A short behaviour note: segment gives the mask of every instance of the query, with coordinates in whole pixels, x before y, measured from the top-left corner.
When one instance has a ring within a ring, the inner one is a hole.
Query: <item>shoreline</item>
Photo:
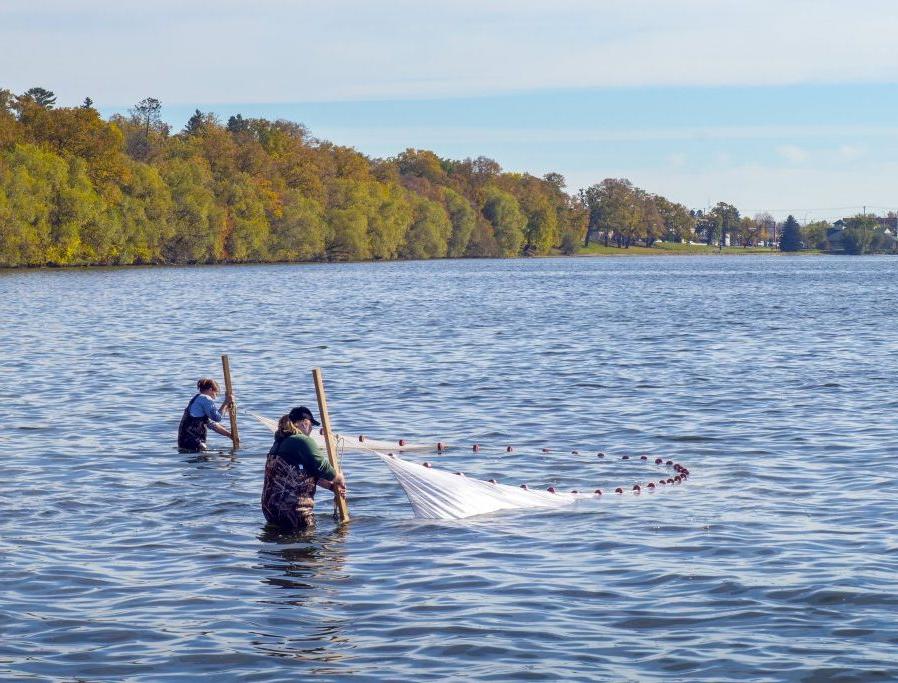
[[[157,263],[12,266],[0,266],[0,275],[10,273],[45,271],[59,272],[66,271],[111,270],[158,268],[192,268],[284,265],[322,265],[407,263],[431,261],[485,261],[489,260],[506,261],[537,259],[625,258],[632,257],[703,257],[707,258],[757,256],[852,256],[848,254],[811,250],[804,250],[796,252],[786,252],[774,249],[730,247],[720,251],[715,248],[704,250],[662,249],[633,246],[629,248],[603,247],[601,251],[583,251],[569,255],[558,253],[533,256],[497,257],[468,257],[425,259],[383,259],[324,261],[320,260],[298,261],[228,261],[205,263]],[[896,256],[893,254],[863,254],[862,256]]]

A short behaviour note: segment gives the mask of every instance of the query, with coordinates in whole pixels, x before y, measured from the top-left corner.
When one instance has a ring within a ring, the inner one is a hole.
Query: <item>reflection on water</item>
[[[344,633],[348,618],[338,616],[342,606],[338,590],[322,589],[323,584],[336,584],[347,578],[344,572],[346,561],[346,540],[350,525],[340,525],[327,532],[318,532],[314,528],[297,532],[285,532],[268,523],[258,537],[262,545],[258,551],[264,584],[272,589],[270,596],[261,598],[260,603],[284,606],[292,610],[302,609],[302,636],[286,638],[282,635],[259,632],[254,634],[253,646],[268,655],[334,665],[341,662],[346,658],[339,649],[350,647],[350,640]],[[339,669],[315,668],[315,674],[324,675],[339,672],[345,675],[352,672],[344,668]]]
[[[279,576],[265,578],[266,582],[285,588],[313,588],[315,584],[304,584],[296,579],[304,577],[316,578],[325,575],[336,578],[340,575],[345,565],[345,543],[350,525],[338,525],[328,533],[319,533],[316,527],[300,531],[285,532],[270,524],[266,524],[258,539],[265,544],[259,551],[262,567],[284,574],[285,578]]]

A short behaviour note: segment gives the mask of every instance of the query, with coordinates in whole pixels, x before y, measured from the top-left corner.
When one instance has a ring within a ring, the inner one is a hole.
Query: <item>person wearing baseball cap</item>
[[[342,474],[337,474],[314,440],[310,436],[312,428],[321,425],[306,406],[298,406],[280,418],[274,442],[267,456],[261,504],[263,513],[268,522],[288,530],[304,529],[314,525],[314,494],[318,486],[331,490],[336,495],[345,495],[346,489]]]

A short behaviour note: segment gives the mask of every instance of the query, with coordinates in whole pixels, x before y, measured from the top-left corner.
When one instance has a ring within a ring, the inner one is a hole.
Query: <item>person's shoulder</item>
[[[201,393],[197,395],[196,401],[199,403],[211,404],[214,405],[214,403],[211,397],[205,394]]]
[[[293,447],[314,450],[317,446],[316,442],[311,437],[301,433],[297,433],[289,436],[287,439],[288,444]]]

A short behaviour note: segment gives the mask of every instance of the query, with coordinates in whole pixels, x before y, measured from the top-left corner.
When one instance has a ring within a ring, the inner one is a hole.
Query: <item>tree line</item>
[[[542,177],[503,171],[497,162],[484,157],[459,161],[441,158],[429,151],[409,149],[390,159],[371,159],[353,149],[314,138],[304,126],[288,121],[232,116],[223,124],[212,114],[197,110],[180,132],[173,132],[161,117],[161,102],[151,97],[136,104],[127,114],[104,120],[88,98],[80,107],[56,107],[53,92],[36,87],[18,96],[0,89],[0,265],[11,266],[329,260],[507,256],[548,253],[554,249],[575,249],[587,220],[578,200],[564,192],[564,179],[556,173]]]
[[[609,178],[578,193],[588,216],[584,246],[597,239],[607,246],[628,247],[634,244],[653,245],[659,240],[667,242],[699,242],[711,246],[752,247],[767,246],[786,251],[814,250],[851,253],[894,253],[898,248],[895,238],[898,227],[898,217],[893,211],[882,217],[863,213],[830,223],[826,221],[811,222],[802,227],[792,215],[780,223],[766,212],[751,216],[742,215],[736,206],[720,201],[712,209],[694,210],[634,186],[629,180]]]
[[[241,262],[509,256],[572,253],[595,240],[627,249],[631,244],[700,239],[710,244],[725,240],[747,245],[768,241],[777,224],[768,216],[742,217],[734,206],[721,202],[708,212],[696,211],[635,187],[626,179],[609,179],[570,195],[560,174],[533,175],[505,172],[492,158],[444,159],[427,150],[408,149],[392,158],[370,158],[355,150],[313,137],[303,124],[231,115],[225,123],[211,113],[195,110],[182,131],[173,132],[161,117],[162,102],[148,97],[132,107],[127,114],[102,119],[89,97],[78,107],[57,107],[54,92],[34,87],[19,95],[0,89],[0,266]]]

